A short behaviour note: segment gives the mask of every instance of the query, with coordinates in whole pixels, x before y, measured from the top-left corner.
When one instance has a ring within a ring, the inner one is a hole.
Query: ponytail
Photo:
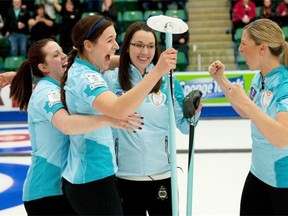
[[[287,68],[288,66],[288,44],[286,41],[282,44],[283,50],[283,63]]]
[[[68,64],[67,68],[64,73],[61,80],[61,100],[64,106],[67,108],[65,92],[64,86],[65,86],[68,76],[68,72],[69,68],[70,68],[75,60],[76,57],[78,53],[78,49],[74,48],[73,48],[70,53],[69,56],[68,60]]]
[[[21,65],[12,81],[10,88],[10,98],[19,105],[20,110],[25,111],[27,111],[28,105],[32,92],[32,75],[30,65],[27,59]]]

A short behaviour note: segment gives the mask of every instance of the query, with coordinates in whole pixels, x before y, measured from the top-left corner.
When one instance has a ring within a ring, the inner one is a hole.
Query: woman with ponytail
[[[225,65],[218,60],[212,63],[208,69],[212,76],[219,85],[225,95],[229,100],[234,109],[238,112],[240,116],[251,120],[252,158],[252,163],[242,193],[240,208],[240,215],[288,215],[288,112],[288,45],[282,30],[278,24],[268,19],[258,19],[244,27],[240,44],[239,51],[246,59],[246,63],[251,71],[257,70],[253,79],[247,96],[242,85],[230,82],[224,75]]]
[[[135,111],[141,104],[163,75],[168,74],[170,70],[176,67],[177,57],[177,51],[172,48],[168,49],[161,54],[157,63],[153,69],[143,79],[138,85],[132,88],[119,98],[112,91],[111,93],[101,73],[109,68],[111,58],[119,47],[116,41],[116,33],[111,21],[101,16],[88,16],[83,18],[75,25],[72,33],[73,49],[70,54],[68,68],[63,77],[62,84],[62,98],[68,109],[71,114],[76,114],[81,113],[89,115],[97,115],[102,114],[116,118],[121,118]],[[78,214],[83,215],[122,215],[122,207],[115,180],[115,174],[117,170],[115,158],[115,150],[117,151],[114,145],[111,128],[106,127],[96,131],[70,137],[71,142],[68,157],[67,165],[63,173],[63,190],[67,197]]]
[[[22,64],[14,76],[11,85],[10,97],[18,104],[21,110],[28,111],[28,117],[29,131],[32,148],[32,158],[23,189],[23,197],[24,205],[28,215],[77,215],[62,192],[61,185],[61,174],[66,163],[69,144],[69,136],[63,134],[76,134],[83,133],[98,129],[102,127],[109,126],[126,129],[133,132],[133,128],[139,128],[130,122],[140,123],[139,119],[134,115],[126,119],[120,120],[105,116],[70,115],[64,107],[60,99],[60,83],[63,73],[67,66],[67,56],[63,52],[61,47],[54,41],[50,39],[42,39],[33,44],[30,48],[28,53],[28,57]],[[11,80],[13,76],[13,72],[8,72],[5,84]],[[37,81],[35,89],[33,91],[32,84]]]

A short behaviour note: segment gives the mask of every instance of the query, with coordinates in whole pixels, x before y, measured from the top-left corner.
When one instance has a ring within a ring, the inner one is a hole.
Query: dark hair
[[[129,53],[127,51],[130,45],[133,35],[138,31],[142,30],[147,32],[151,32],[154,36],[155,40],[155,44],[156,48],[154,58],[153,56],[152,62],[155,66],[156,65],[159,58],[160,53],[159,50],[157,37],[154,30],[149,27],[145,22],[134,22],[134,23],[130,25],[126,31],[122,45],[121,50],[120,56],[119,71],[119,82],[122,88],[126,91],[130,90],[133,87],[131,81],[131,77],[129,71],[130,66],[128,65],[132,63],[130,57]],[[150,92],[158,92],[162,83],[162,79],[160,79]]]
[[[33,76],[40,78],[44,77],[43,73],[38,67],[39,64],[44,63],[47,53],[44,52],[43,49],[49,42],[55,40],[49,39],[43,39],[36,42],[29,48],[28,55],[27,59],[21,64],[11,84],[10,89],[10,98],[14,101],[19,105],[20,110],[24,110],[27,111],[28,104],[32,93]]]
[[[93,42],[97,42],[98,38],[101,36],[105,29],[113,25],[114,24],[111,20],[107,19],[102,16],[98,15],[90,15],[88,16],[83,18],[78,21],[75,25],[73,29],[71,37],[73,45],[73,48],[69,54],[68,61],[68,66],[62,77],[61,84],[61,97],[62,103],[66,106],[65,92],[64,88],[68,75],[68,71],[72,64],[73,64],[78,53],[82,54],[84,51],[84,42],[85,40],[89,40]]]
[[[36,10],[41,9],[43,9],[45,13],[45,8],[44,4],[39,4],[36,6]]]

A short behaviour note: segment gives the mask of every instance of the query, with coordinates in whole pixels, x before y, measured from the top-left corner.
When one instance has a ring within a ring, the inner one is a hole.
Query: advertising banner
[[[175,77],[180,83],[183,89],[185,96],[193,90],[201,90],[203,94],[202,98],[204,104],[209,106],[230,105],[227,99],[216,82],[213,79],[208,72],[188,72],[186,73],[175,73]],[[251,82],[256,72],[242,71],[234,71],[232,72],[225,72],[226,77],[233,83],[241,84],[247,93],[248,92]]]
[[[203,106],[201,114],[201,118],[224,118],[239,117],[239,116],[232,107],[218,85],[210,75],[208,72],[189,72],[181,73],[175,73],[175,76],[180,83],[183,89],[185,96],[193,90],[201,90],[203,94],[202,98],[203,100]],[[233,71],[225,72],[225,74],[229,80],[233,83],[237,83],[242,85],[246,92],[248,92],[251,82],[256,72],[246,71],[238,71]]]
[[[203,118],[220,118],[239,117],[230,104],[218,85],[213,79],[208,72],[175,72],[173,76],[178,80],[183,88],[185,96],[193,90],[201,90],[203,94],[203,106],[201,116]],[[18,108],[13,103],[9,98],[9,87],[6,87],[0,90],[0,122],[22,122],[27,120],[27,114],[24,112],[20,112]],[[246,71],[240,71],[229,71],[224,73],[231,82],[241,84],[247,93],[248,92],[251,82],[256,72]]]

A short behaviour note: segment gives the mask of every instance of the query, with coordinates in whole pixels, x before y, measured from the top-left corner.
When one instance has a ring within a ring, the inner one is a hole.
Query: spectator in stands
[[[100,14],[101,15],[112,20],[115,24],[115,28],[117,35],[119,35],[121,30],[121,28],[118,24],[118,17],[116,5],[114,4],[114,0],[103,0],[102,7]]]
[[[145,11],[152,10],[164,10],[164,6],[166,2],[161,1],[157,0],[138,0],[139,4],[139,10],[140,10],[144,13]]]
[[[288,0],[283,0],[283,2],[279,3],[277,14],[278,14],[278,23],[281,27],[286,26],[288,25]]]
[[[45,8],[45,11],[51,19],[55,20],[56,18],[56,12],[54,6],[54,0],[35,0],[35,4],[37,5],[39,4],[43,4]]]
[[[169,9],[178,10],[176,9],[181,9],[185,10],[186,8],[186,6],[187,0],[166,0],[167,7],[166,10]]]
[[[59,31],[60,35],[60,45],[63,49],[64,53],[69,53],[72,48],[71,32],[75,24],[79,21],[81,17],[81,13],[75,5],[73,0],[67,0],[61,5],[58,0],[54,0],[54,5],[55,9],[59,12],[62,17],[62,21],[60,25]]]
[[[102,8],[102,5],[103,1],[101,0],[87,0],[87,8],[88,12],[100,12]]]
[[[109,17],[114,23],[117,22],[117,9],[115,5],[113,0],[104,0],[102,4],[101,15],[103,15],[105,17]]]
[[[232,17],[232,38],[234,42],[234,35],[237,29],[238,28],[242,28],[246,25],[255,20],[256,16],[256,8],[255,3],[251,0],[238,0],[234,6],[233,8]]]
[[[28,27],[29,14],[27,10],[21,7],[22,5],[22,0],[12,0],[12,6],[8,11],[7,15],[5,19],[5,23],[6,36],[8,36],[11,46],[11,50],[10,55],[12,56],[16,56],[20,55],[22,56],[26,56],[27,52],[27,37],[29,33],[29,25]]]
[[[30,33],[31,35],[30,40],[31,44],[41,39],[47,38],[51,38],[52,28],[54,24],[54,21],[46,14],[45,9],[43,4],[41,4],[37,5],[37,6],[35,15],[31,18],[29,19],[28,24],[30,28]]]
[[[263,0],[263,5],[262,5],[260,10],[260,14],[259,18],[265,18],[270,19],[274,21],[277,21],[277,15],[276,8],[274,2],[272,4],[272,0]]]

